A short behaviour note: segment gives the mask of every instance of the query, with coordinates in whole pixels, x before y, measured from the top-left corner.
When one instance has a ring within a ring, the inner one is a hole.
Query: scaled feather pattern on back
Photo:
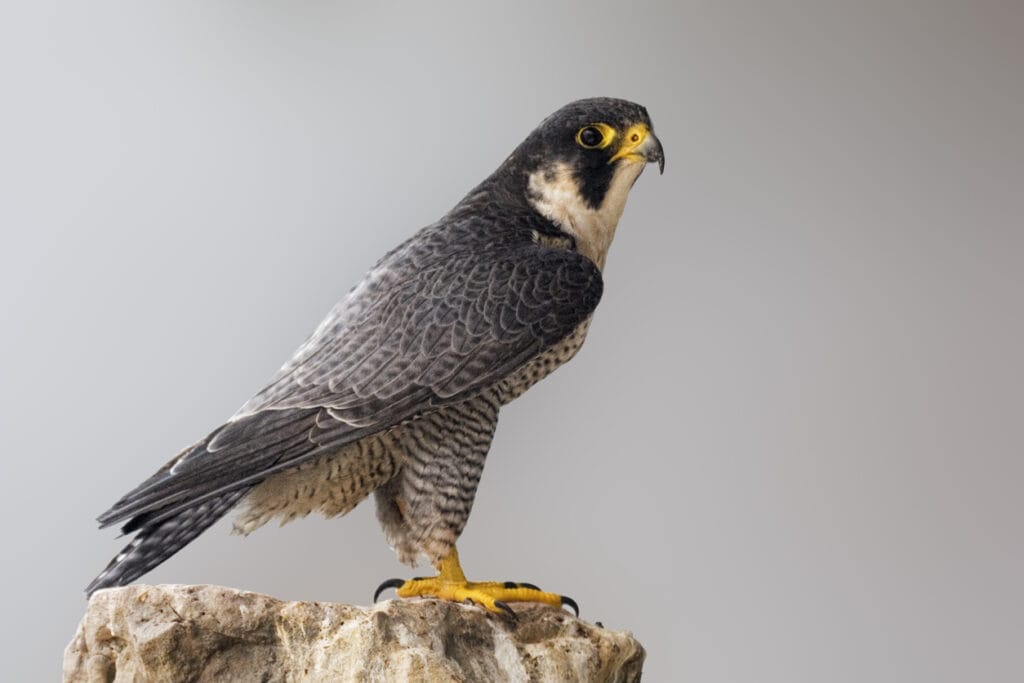
[[[432,225],[387,255],[335,309],[264,390],[260,391],[226,424],[117,503],[99,519],[105,525],[160,509],[156,517],[168,516],[207,497],[245,485],[320,453],[449,403],[455,403],[495,383],[568,334],[592,313],[602,294],[601,274],[592,262],[572,251],[544,247],[536,242],[527,226],[465,220]]]

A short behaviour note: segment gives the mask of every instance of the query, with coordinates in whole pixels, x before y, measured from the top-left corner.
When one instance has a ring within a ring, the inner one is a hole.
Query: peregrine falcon
[[[466,581],[455,546],[468,518],[501,408],[575,355],[583,342],[603,289],[602,270],[629,191],[649,161],[664,169],[664,153],[645,107],[620,99],[596,98],[572,102],[549,116],[485,179],[440,220],[426,227],[386,254],[334,308],[277,374],[228,421],[180,453],[97,518],[103,528],[118,523],[133,539],[86,588],[86,593],[131,582],[169,558],[233,508],[239,508],[234,530],[246,535],[276,517],[281,523],[316,512],[331,517],[345,514],[373,492],[381,527],[401,562],[413,565],[424,557],[439,571],[437,577],[384,582],[402,597],[423,596],[474,602],[493,612],[509,612],[508,601],[528,601],[575,606],[570,600],[528,584]]]

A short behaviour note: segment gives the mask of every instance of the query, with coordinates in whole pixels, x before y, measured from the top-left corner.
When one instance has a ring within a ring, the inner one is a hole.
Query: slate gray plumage
[[[603,255],[595,260],[576,247],[588,237],[537,209],[536,178],[553,178],[553,163],[581,170],[578,183],[585,206],[599,212],[617,167],[604,158],[599,165],[562,138],[594,120],[651,125],[644,108],[621,100],[597,99],[574,103],[551,115],[494,173],[445,216],[388,253],[334,309],[276,376],[226,423],[168,463],[98,518],[103,526],[119,523],[136,537],[87,588],[87,592],[132,581],[166,559],[241,501],[246,505],[235,529],[247,533],[276,515],[287,519],[314,511],[341,515],[375,491],[381,525],[402,561],[411,562],[421,553],[436,563],[454,545],[468,517],[501,407],[576,353],[601,294]],[[650,142],[647,160],[663,161],[660,146]]]

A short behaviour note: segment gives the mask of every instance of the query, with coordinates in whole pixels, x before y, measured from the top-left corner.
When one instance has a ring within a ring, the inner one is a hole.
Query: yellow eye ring
[[[608,147],[614,139],[616,134],[614,129],[609,125],[602,123],[594,123],[581,127],[576,135],[576,142],[582,147],[586,149],[602,149]]]

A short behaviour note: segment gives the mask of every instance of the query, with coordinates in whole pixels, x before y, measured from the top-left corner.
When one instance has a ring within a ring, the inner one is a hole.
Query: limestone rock
[[[610,631],[581,621],[564,611],[539,605],[514,605],[518,618],[515,622],[472,606],[432,600],[392,601],[368,607],[312,602],[285,602],[264,595],[215,586],[135,586],[97,591],[64,657],[64,681],[131,681],[637,681],[646,653],[630,633]]]

